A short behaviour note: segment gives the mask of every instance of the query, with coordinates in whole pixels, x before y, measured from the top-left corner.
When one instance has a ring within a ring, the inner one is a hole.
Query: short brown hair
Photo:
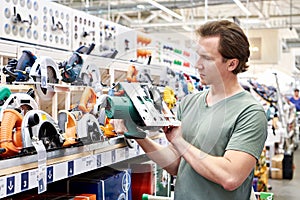
[[[230,21],[226,20],[221,20],[219,21],[214,21],[208,22],[198,28],[195,32],[201,37],[205,37],[218,36],[220,37],[220,41],[218,50],[224,59],[224,63],[228,59],[236,58],[240,61],[237,67],[232,73],[236,74],[247,71],[248,67],[247,63],[250,55],[249,42],[247,37],[241,28],[236,24]]]

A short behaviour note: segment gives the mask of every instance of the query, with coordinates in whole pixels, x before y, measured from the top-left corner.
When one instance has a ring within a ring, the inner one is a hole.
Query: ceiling
[[[59,3],[75,9],[81,10],[88,13],[147,33],[160,32],[165,33],[186,32],[190,32],[207,20],[222,19],[227,19],[234,20],[246,29],[277,28],[282,28],[289,29],[298,34],[298,38],[288,39],[287,44],[291,46],[295,46],[300,47],[300,0],[155,0],[67,0],[52,0]]]

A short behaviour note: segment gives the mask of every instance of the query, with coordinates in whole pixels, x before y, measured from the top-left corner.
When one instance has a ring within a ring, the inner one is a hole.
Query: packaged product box
[[[262,200],[273,200],[274,198],[274,194],[269,192],[260,192],[260,194],[259,199]]]
[[[79,194],[81,195],[77,195],[72,199],[75,200],[96,200],[96,194]]]
[[[155,190],[155,173],[154,175],[155,164],[153,163],[143,163],[141,164],[131,164],[130,167],[132,171],[132,192],[133,200],[141,200],[143,194],[148,194],[153,195]]]
[[[131,169],[121,170],[117,170],[109,167],[105,167],[100,169],[86,175],[70,179],[68,182],[70,194],[87,193],[96,194],[96,200],[113,199],[132,200],[131,179]]]
[[[271,178],[274,179],[282,179],[283,177],[283,170],[278,168],[271,168]]]

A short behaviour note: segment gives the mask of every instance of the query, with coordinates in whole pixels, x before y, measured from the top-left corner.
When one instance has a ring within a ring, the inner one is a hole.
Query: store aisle
[[[274,200],[299,200],[300,198],[300,151],[299,149],[294,152],[294,163],[295,167],[293,179],[291,180],[281,180],[269,179],[269,183],[272,187],[273,188],[269,191],[274,193]]]

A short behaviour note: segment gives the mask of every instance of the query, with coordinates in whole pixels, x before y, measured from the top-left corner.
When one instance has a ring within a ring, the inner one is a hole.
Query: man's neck
[[[234,95],[240,92],[244,91],[244,90],[240,84],[236,81],[237,82],[230,82],[226,84],[222,84],[224,85],[219,84],[216,86],[212,85],[206,99],[208,105],[212,105],[224,99]]]

